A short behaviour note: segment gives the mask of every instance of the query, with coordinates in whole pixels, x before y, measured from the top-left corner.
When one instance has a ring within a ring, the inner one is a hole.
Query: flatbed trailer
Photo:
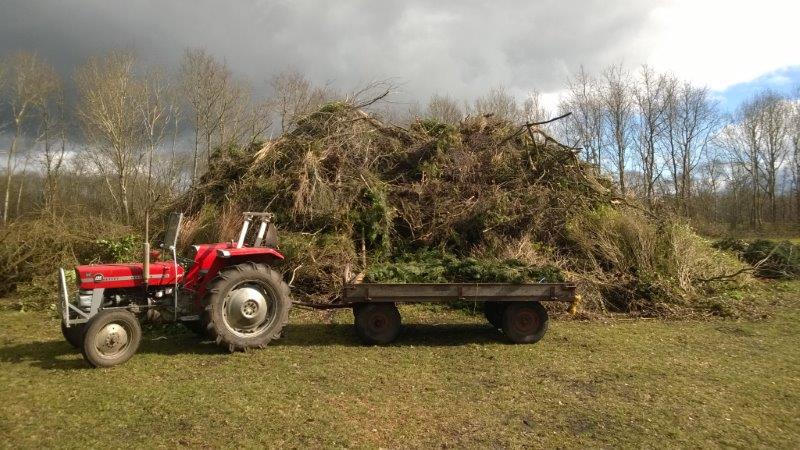
[[[356,330],[360,339],[367,344],[387,344],[395,340],[400,333],[401,318],[395,303],[439,303],[457,301],[470,301],[483,303],[484,314],[491,325],[500,330],[514,343],[536,343],[546,334],[549,323],[548,313],[541,303],[547,301],[571,303],[571,311],[580,298],[576,293],[576,285],[568,283],[346,283],[343,287],[341,296],[332,303],[295,302],[296,305],[318,309],[353,308]]]

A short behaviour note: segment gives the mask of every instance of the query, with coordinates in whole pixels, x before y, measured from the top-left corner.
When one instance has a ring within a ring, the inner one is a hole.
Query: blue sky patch
[[[714,92],[714,96],[719,100],[722,111],[733,113],[739,105],[761,91],[767,90],[771,90],[781,94],[796,94],[800,88],[800,65],[782,68],[762,75],[750,81],[733,85],[721,91]]]

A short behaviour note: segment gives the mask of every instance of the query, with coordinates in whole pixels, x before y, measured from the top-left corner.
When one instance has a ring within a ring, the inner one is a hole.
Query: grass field
[[[315,313],[296,311],[285,339],[261,351],[227,354],[189,334],[165,329],[148,331],[139,354],[123,366],[105,370],[89,369],[77,352],[61,339],[57,321],[36,313],[0,312],[0,447],[261,447],[636,447],[800,447],[800,312],[790,302],[800,289],[800,283],[782,284],[770,294],[785,300],[769,318],[756,322],[723,320],[700,321],[610,320],[589,322],[554,320],[545,339],[536,345],[509,345],[479,317],[456,311],[418,307],[401,308],[407,327],[399,342],[389,347],[364,347],[357,343],[349,312],[339,312],[328,325]]]

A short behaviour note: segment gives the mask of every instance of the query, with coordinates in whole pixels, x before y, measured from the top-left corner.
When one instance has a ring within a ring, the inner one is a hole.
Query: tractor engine
[[[146,284],[143,275],[143,264],[139,263],[84,265],[76,266],[75,271],[79,291],[74,303],[79,309],[88,312],[101,308],[129,306],[146,308],[171,305],[176,282],[182,281],[185,269],[180,265],[176,265],[172,262],[154,262],[150,264],[149,276]],[[142,303],[146,299],[148,303]]]

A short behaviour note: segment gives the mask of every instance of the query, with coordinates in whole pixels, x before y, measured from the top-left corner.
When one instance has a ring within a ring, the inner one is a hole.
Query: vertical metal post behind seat
[[[260,247],[262,243],[268,224],[268,220],[263,219],[262,217],[260,224],[256,239],[254,245],[254,247]]]
[[[253,217],[249,214],[245,214],[244,220],[240,234],[237,243],[236,248],[241,248],[243,247],[246,235]]]

